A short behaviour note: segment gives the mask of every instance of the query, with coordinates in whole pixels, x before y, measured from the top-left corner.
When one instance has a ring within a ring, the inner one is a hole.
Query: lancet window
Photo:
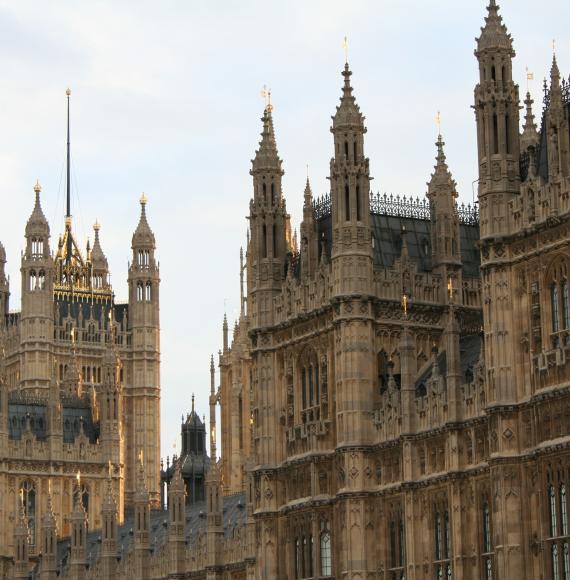
[[[570,540],[568,522],[568,485],[563,468],[549,469],[547,473],[547,483],[546,496],[548,524],[546,528],[548,536],[546,544],[551,573],[550,577],[554,580],[570,580]]]
[[[309,349],[300,357],[298,368],[300,388],[300,409],[301,421],[304,423],[314,421],[321,419],[321,409],[322,387],[321,370],[318,357],[315,351]],[[326,362],[323,370],[326,375]]]
[[[390,515],[390,520],[388,524],[388,541],[389,551],[388,555],[389,569],[389,580],[405,580],[405,563],[406,559],[405,548],[405,531],[403,518],[400,509],[396,509]]]
[[[451,536],[449,511],[436,506],[434,510],[433,528],[434,538],[434,567],[436,580],[450,580],[453,578],[451,561]]]
[[[485,580],[493,580],[494,558],[494,549],[492,539],[492,524],[490,506],[489,500],[485,497],[482,504],[481,511],[481,524],[482,564]]]
[[[331,534],[328,521],[324,520],[321,521],[320,538],[320,573],[321,577],[327,577],[332,576],[332,543]]]
[[[557,348],[563,345],[570,345],[570,311],[567,264],[565,260],[559,260],[550,270],[548,275],[547,282],[549,290],[550,311],[551,319],[551,343],[553,348]]]

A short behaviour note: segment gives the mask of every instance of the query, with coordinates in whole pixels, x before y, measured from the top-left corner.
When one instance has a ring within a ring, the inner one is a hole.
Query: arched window
[[[550,533],[551,537],[557,536],[557,518],[556,499],[556,495],[555,490],[553,485],[550,485],[548,490],[549,500],[550,527]]]
[[[560,513],[560,517],[561,535],[566,536],[568,535],[568,527],[567,504],[567,498],[566,485],[562,482],[559,489]]]
[[[272,241],[273,251],[272,253],[273,257],[277,257],[277,241],[276,230],[276,226],[277,225],[273,224],[272,229]]]
[[[302,407],[304,410],[307,406],[307,384],[306,369],[304,366],[301,371],[302,389]]]
[[[298,537],[295,541],[295,579],[300,580],[302,577],[302,560],[303,562],[301,542]]]
[[[136,298],[137,302],[142,302],[143,300],[143,283],[141,282],[137,282],[136,291]]]
[[[492,548],[491,539],[490,516],[489,506],[486,501],[483,506],[483,549],[485,553],[491,552]]]
[[[262,185],[263,199],[263,203],[266,204],[267,200],[267,191],[266,184],[264,181]]]
[[[437,511],[435,515],[434,529],[435,551],[435,560],[442,560],[442,529],[441,514]]]
[[[357,220],[361,222],[361,208],[360,191],[360,187],[358,184],[356,187],[356,200],[357,216]]]
[[[491,68],[491,77],[494,82],[496,79],[496,69],[494,64]]]
[[[262,229],[262,254],[263,258],[267,258],[267,229],[266,224],[263,224]],[[264,186],[265,188],[265,183]]]
[[[560,329],[559,310],[559,299],[558,286],[554,281],[551,286],[551,301],[552,323],[552,331],[557,333]]]
[[[344,153],[346,158],[348,158],[349,153],[349,149],[348,142],[349,141],[345,140],[344,145]]]
[[[357,157],[357,144],[356,139],[353,143],[353,152],[354,160],[356,163]]]
[[[328,522],[321,522],[320,547],[320,576],[332,576],[332,560],[331,535],[328,526]]]
[[[272,205],[275,205],[275,187],[273,181],[271,184],[271,201]]]
[[[25,514],[28,522],[30,545],[35,545],[36,515],[36,492],[34,483],[30,480],[25,480],[20,487],[20,501],[22,501]]]
[[[564,278],[561,285],[562,293],[562,307],[563,325],[563,329],[568,330],[570,327],[570,316],[569,297],[568,280]]]
[[[508,114],[506,114],[505,117],[505,123],[506,143],[506,154],[510,154],[511,145],[510,142],[510,118]]]
[[[29,274],[29,290],[32,291],[36,290],[37,286],[37,279],[35,270],[31,270]]]
[[[345,220],[348,221],[350,220],[350,207],[349,188],[348,183],[346,183],[345,186]]]
[[[150,302],[152,298],[152,283],[149,281],[147,281],[145,291],[145,300],[148,302]]]

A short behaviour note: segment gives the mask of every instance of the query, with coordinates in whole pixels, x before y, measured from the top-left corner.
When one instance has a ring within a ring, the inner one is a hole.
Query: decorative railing
[[[426,220],[431,220],[431,204],[427,198],[400,196],[389,194],[371,193],[370,198],[370,212],[374,215],[379,215]],[[479,216],[476,204],[472,205],[463,203],[457,206],[457,210],[460,223],[466,225],[479,225]],[[325,194],[315,200],[314,205],[315,219],[319,220],[331,215],[332,207],[330,194]]]

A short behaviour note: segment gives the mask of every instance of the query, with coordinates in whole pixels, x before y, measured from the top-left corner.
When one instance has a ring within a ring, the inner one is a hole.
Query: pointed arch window
[[[152,299],[152,283],[149,281],[146,282],[145,291],[145,301],[150,302]]]
[[[274,205],[275,205],[275,186],[273,182],[271,184],[271,204]]]
[[[485,580],[493,580],[493,560],[494,556],[492,540],[491,523],[491,517],[489,503],[485,498],[482,509],[482,551],[484,576]]]
[[[554,282],[551,286],[551,301],[552,323],[552,332],[559,332],[560,328],[559,311],[559,298],[558,285]]]
[[[332,554],[331,535],[328,524],[328,521],[321,521],[320,546],[320,575],[325,577],[332,576]]]
[[[357,219],[359,221],[361,221],[361,206],[360,191],[360,187],[358,184],[356,187],[356,199]]]
[[[451,549],[451,541],[449,511],[441,511],[437,510],[434,515],[434,564],[436,572],[436,578],[448,580],[452,580]]]
[[[568,514],[568,488],[564,478],[565,470],[548,470],[548,479],[549,483],[547,488],[548,508],[548,528],[547,549],[550,555],[551,578],[555,578],[559,580],[570,580],[570,560]]]
[[[144,297],[144,293],[143,284],[142,282],[137,282],[136,289],[136,298],[137,302],[142,302]]]
[[[570,328],[570,310],[569,295],[568,280],[564,278],[561,285],[562,295],[562,311],[563,325],[563,329],[566,330]]]
[[[263,224],[262,229],[262,254],[263,258],[267,258],[267,229],[266,224]],[[264,186],[265,188],[265,183]]]
[[[345,220],[348,221],[350,220],[350,201],[349,186],[347,182],[345,185]]]

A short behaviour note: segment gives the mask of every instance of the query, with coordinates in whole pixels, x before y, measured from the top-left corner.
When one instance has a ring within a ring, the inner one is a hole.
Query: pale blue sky
[[[245,242],[246,216],[251,191],[250,162],[258,142],[263,103],[259,93],[264,83],[272,89],[278,149],[285,165],[284,193],[295,224],[300,219],[307,163],[315,195],[325,193],[333,139],[328,128],[341,92],[342,37],[348,34],[355,95],[367,119],[366,152],[370,159],[374,190],[423,196],[433,166],[436,111],[441,110],[447,157],[463,200],[471,201],[473,180],[477,177],[474,115],[470,108],[478,72],[473,50],[485,12],[485,0],[420,0],[188,1],[1,1],[0,15],[0,237],[8,252],[13,309],[19,308],[19,259],[25,223],[33,205],[33,184],[38,177],[43,186],[43,206],[56,238],[63,228],[63,165],[65,157],[65,88],[72,88],[73,212],[79,238],[84,241],[96,219],[102,223],[101,242],[109,259],[116,296],[124,300],[131,234],[138,220],[140,193],[148,194],[148,217],[157,239],[162,281],[162,446],[165,456],[178,438],[180,414],[190,409],[191,393],[196,391],[198,412],[207,413],[210,353],[220,349],[224,299],[231,327],[239,307],[239,247]],[[550,72],[552,39],[556,37],[559,66],[566,77],[570,72],[570,43],[567,35],[570,5],[566,0],[502,0],[500,9],[514,38],[516,54],[514,74],[525,92],[525,65],[536,74],[531,89],[541,110],[541,79]]]

